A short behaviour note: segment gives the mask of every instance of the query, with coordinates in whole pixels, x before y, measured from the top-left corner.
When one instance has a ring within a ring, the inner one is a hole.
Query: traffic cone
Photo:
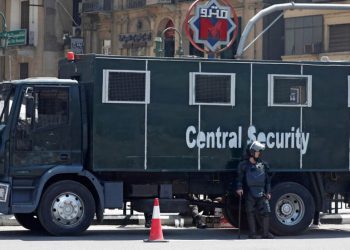
[[[233,227],[228,221],[224,215],[222,211],[222,208],[215,208],[214,213],[214,215],[220,217],[219,223],[218,227],[221,228],[233,228]]]
[[[165,240],[164,241],[163,235],[160,216],[159,202],[158,198],[155,198],[154,203],[152,218],[151,230],[150,233],[149,239],[145,239],[144,242],[169,242]]]
[[[221,216],[220,219],[220,228],[234,228],[228,221],[225,217],[226,216]]]

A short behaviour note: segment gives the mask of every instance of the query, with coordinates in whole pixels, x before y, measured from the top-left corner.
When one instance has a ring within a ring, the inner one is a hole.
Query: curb
[[[131,215],[133,216],[127,215],[128,216],[120,215],[105,215],[103,220],[100,224],[96,221],[93,222],[94,225],[144,225],[145,223],[145,219],[143,215]],[[185,217],[177,215],[161,215],[160,217],[162,224],[162,225],[169,226],[175,226],[179,225],[179,221],[183,220],[183,226],[187,227],[192,226],[192,218],[190,217]]]
[[[350,224],[350,214],[325,214],[320,216],[320,220],[321,224]]]
[[[13,215],[0,215],[0,226],[19,226],[19,224]]]
[[[130,225],[145,225],[145,220],[143,215],[126,215],[128,216],[120,215],[105,215],[103,220],[100,224],[95,220],[93,221],[92,225],[123,225],[121,226]],[[321,214],[320,219],[321,224],[350,224],[350,214]],[[161,215],[162,225],[169,226],[176,226],[179,220],[183,219],[183,226],[188,227],[192,226],[192,217],[184,217],[176,215]],[[0,226],[21,226],[17,221],[13,215],[0,215]]]
[[[95,219],[92,224],[93,225],[119,225],[123,226],[128,225],[143,225],[145,224],[145,220],[143,215],[131,215],[133,216],[127,215],[128,216],[120,215],[105,215],[103,220],[100,224]],[[176,220],[184,219],[183,220],[184,224],[182,225],[186,227],[192,226],[192,218],[190,217],[184,217],[176,215],[163,216],[163,214],[161,217],[162,225],[171,226],[176,226]],[[17,221],[13,215],[0,215],[0,226],[20,226],[20,225]]]

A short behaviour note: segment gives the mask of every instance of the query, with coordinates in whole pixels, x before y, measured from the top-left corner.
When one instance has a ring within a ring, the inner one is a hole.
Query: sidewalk
[[[106,209],[104,219],[100,225],[144,225],[145,223],[144,215],[141,213],[134,213],[134,215],[123,215],[121,210],[110,210]],[[320,214],[320,220],[321,224],[350,224],[350,211],[345,209],[341,209],[338,214]],[[184,217],[174,214],[162,214],[161,217],[162,225],[173,226],[177,223],[183,219],[184,226],[188,227],[192,226],[192,217]],[[0,214],[0,226],[18,226],[18,223],[13,215],[4,215]],[[92,224],[97,224],[96,221]]]

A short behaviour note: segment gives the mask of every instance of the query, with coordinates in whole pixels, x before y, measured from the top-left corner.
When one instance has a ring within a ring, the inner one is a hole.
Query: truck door
[[[23,89],[22,98],[22,103],[18,110],[17,123],[14,132],[12,147],[13,152],[12,163],[12,175],[38,175],[55,165],[62,164],[66,165],[71,163],[71,148],[69,143],[71,134],[69,114],[69,94],[70,88],[67,86],[54,86],[50,85],[45,87],[37,86],[31,88],[27,87]]]

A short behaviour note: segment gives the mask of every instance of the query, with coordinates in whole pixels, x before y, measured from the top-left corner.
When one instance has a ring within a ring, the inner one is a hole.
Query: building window
[[[290,106],[301,107],[299,106],[311,107],[312,101],[312,75],[278,75],[268,74],[268,106]]]
[[[285,19],[285,55],[297,55],[304,54],[321,53],[323,44],[323,16],[318,15],[316,16],[309,16],[293,18],[289,18]]]
[[[29,33],[29,1],[22,1],[21,4],[21,29],[25,29],[27,32],[28,35]],[[28,41],[29,37],[27,34],[26,39],[27,39],[26,44],[28,44]]]
[[[19,64],[20,68],[20,79],[24,79],[28,78],[29,72],[29,67],[28,63],[21,63]]]
[[[164,33],[164,56],[167,57],[174,57],[175,53],[175,32],[172,28]],[[165,28],[166,29],[174,26],[173,22],[170,20],[169,20],[166,25]]]
[[[111,53],[111,40],[103,40],[102,53],[102,54],[106,55],[110,55]]]
[[[329,27],[329,52],[350,51],[350,22],[349,24],[345,24],[331,25]]]
[[[190,105],[220,105],[235,106],[235,74],[221,73],[208,73],[190,72],[190,94],[189,98],[190,102]]]
[[[103,82],[103,92],[102,103],[124,103],[141,104],[150,102],[150,71],[140,71],[118,70],[104,70],[103,73],[104,77]]]

